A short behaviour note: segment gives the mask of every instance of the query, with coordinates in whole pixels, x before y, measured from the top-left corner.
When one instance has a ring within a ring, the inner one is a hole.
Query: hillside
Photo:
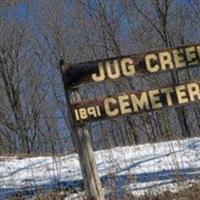
[[[138,145],[133,147],[119,147],[107,150],[103,150],[95,152],[96,159],[99,172],[107,193],[114,188],[119,197],[126,191],[130,191],[136,195],[140,195],[149,190],[160,191],[160,192],[166,189],[176,190],[183,186],[183,184],[177,184],[177,180],[179,182],[197,181],[200,176],[200,138],[193,138],[180,141],[162,142],[164,143]],[[19,191],[24,192],[29,195],[35,195],[34,191],[43,190],[51,190],[57,188],[70,188],[74,190],[80,190],[82,187],[82,178],[78,158],[76,154],[72,154],[67,156],[57,157],[40,157],[24,158],[0,156],[0,199],[2,200],[12,196]]]

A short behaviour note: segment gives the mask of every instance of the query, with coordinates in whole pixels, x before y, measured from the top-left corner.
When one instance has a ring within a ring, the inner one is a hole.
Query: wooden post
[[[90,200],[104,200],[104,196],[103,192],[99,175],[97,169],[94,155],[91,143],[89,132],[85,125],[77,127],[74,120],[72,116],[72,112],[71,105],[74,102],[78,100],[80,102],[81,98],[77,90],[78,89],[70,89],[66,84],[64,73],[69,69],[67,69],[67,65],[64,65],[60,64],[64,87],[65,91],[66,103],[69,111],[68,114],[68,118],[69,118],[72,140],[78,154],[82,173],[83,178],[85,186],[87,197]]]

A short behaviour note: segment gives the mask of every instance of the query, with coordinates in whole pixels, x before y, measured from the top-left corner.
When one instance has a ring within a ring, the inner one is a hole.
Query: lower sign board
[[[72,104],[73,115],[74,119],[77,124],[81,124],[92,121],[104,120],[105,119],[112,118],[120,116],[138,114],[136,113],[148,112],[164,108],[165,107],[170,107],[179,105],[183,105],[194,102],[200,101],[200,81],[198,82],[190,82],[173,86],[169,86],[157,89],[147,91],[139,92],[131,92],[120,94],[113,96],[101,97],[90,100],[83,101]]]

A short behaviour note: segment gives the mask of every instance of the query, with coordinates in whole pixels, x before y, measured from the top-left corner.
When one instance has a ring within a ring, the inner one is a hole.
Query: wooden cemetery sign
[[[131,78],[138,74],[142,74],[147,75],[166,72],[173,70],[189,69],[200,65],[200,44],[192,45],[183,46],[171,49],[165,49],[157,51],[153,51],[141,54],[137,54],[100,60],[72,65],[67,65],[61,62],[61,70],[65,91],[67,105],[69,109],[69,116],[68,118],[70,122],[73,142],[77,150],[79,157],[83,176],[85,180],[85,185],[87,193],[88,199],[104,200],[104,197],[100,180],[96,167],[95,160],[88,131],[85,125],[88,122],[107,119],[127,115],[131,115],[144,112],[150,112],[159,109],[192,103],[200,100],[200,81],[193,81],[186,83],[159,88],[151,89],[147,91],[135,92],[133,91],[112,96],[100,97],[83,101],[81,99],[77,91],[77,87],[87,84],[92,83],[98,84],[104,81],[113,80],[117,80],[123,77]]]

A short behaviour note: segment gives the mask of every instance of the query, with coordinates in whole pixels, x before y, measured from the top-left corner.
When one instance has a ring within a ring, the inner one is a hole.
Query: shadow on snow
[[[159,181],[158,184],[155,185],[156,187],[162,185],[175,182],[178,180],[182,181],[195,179],[196,180],[200,178],[200,168],[187,168],[183,169],[165,170],[155,172],[145,173],[140,173],[132,175],[124,174],[126,175],[108,175],[101,177],[101,180],[104,186],[109,185],[110,183],[114,184],[118,187],[121,187],[128,184],[135,183],[148,183],[152,182]],[[0,188],[0,199],[4,200],[6,196],[7,197],[13,196],[17,194],[28,195],[33,195],[38,192],[41,191],[47,191],[55,189],[65,189],[75,191],[77,187],[78,188],[83,189],[83,180],[69,181],[60,181],[55,179],[53,181],[43,185],[34,185],[26,187],[20,188]],[[133,189],[134,190],[148,189],[151,188],[152,190],[152,186],[144,186],[144,187]]]

